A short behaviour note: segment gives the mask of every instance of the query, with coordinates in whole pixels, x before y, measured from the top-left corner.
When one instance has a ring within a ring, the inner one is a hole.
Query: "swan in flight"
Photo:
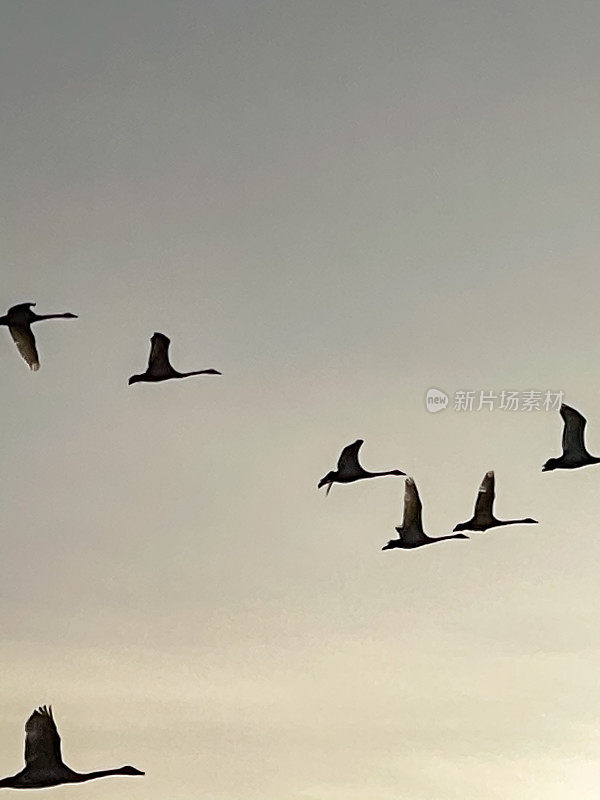
[[[25,768],[16,774],[0,780],[0,788],[44,788],[69,783],[80,783],[102,777],[116,775],[144,775],[145,773],[131,766],[86,773],[77,773],[64,764],[61,754],[61,741],[53,717],[51,707],[42,706],[31,714],[25,725]]]
[[[145,373],[133,375],[129,378],[129,385],[138,382],[158,382],[171,379],[184,378],[195,375],[206,374],[213,374],[220,375],[221,373],[214,369],[208,369],[189,372],[185,373],[181,373],[174,369],[169,360],[169,352],[170,339],[165,335],[161,333],[155,332],[151,338],[151,348],[149,357],[148,366]]]
[[[318,489],[327,486],[326,494],[329,494],[331,487],[334,482],[341,483],[349,483],[363,479],[389,475],[400,476],[407,474],[399,470],[393,470],[381,472],[370,472],[364,469],[359,461],[359,451],[365,440],[360,439],[347,446],[343,449],[339,458],[336,471],[331,471],[320,480],[318,484]]]
[[[10,308],[6,314],[0,317],[0,325],[7,326],[20,354],[32,371],[36,371],[40,368],[40,364],[34,335],[31,329],[33,323],[49,319],[64,318],[78,318],[75,314],[67,313],[40,315],[31,310],[35,303],[30,302],[16,305]]]
[[[514,524],[537,524],[537,520],[530,518],[503,520],[498,520],[493,513],[493,507],[495,496],[495,476],[493,471],[488,471],[484,477],[479,489],[475,504],[473,517],[467,522],[460,523],[455,526],[454,531],[469,530],[480,531],[482,532],[492,527],[503,526]]]
[[[463,534],[449,535],[438,537],[431,537],[424,533],[422,522],[422,505],[415,482],[412,477],[408,477],[405,482],[404,509],[402,525],[396,528],[400,538],[389,541],[381,550],[385,550],[398,548],[405,549],[412,549],[449,539],[468,539],[469,537]]]
[[[581,413],[566,404],[561,404],[560,413],[564,423],[562,441],[563,454],[559,457],[550,459],[542,466],[542,471],[551,471],[555,469],[573,469],[593,464],[600,463],[600,458],[591,455],[586,448],[584,434],[587,420]]]

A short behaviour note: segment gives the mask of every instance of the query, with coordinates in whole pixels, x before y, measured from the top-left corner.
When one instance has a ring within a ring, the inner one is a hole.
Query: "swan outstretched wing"
[[[474,511],[474,517],[479,520],[486,521],[492,519],[493,515],[493,505],[495,497],[495,477],[493,471],[488,471],[484,477],[482,482],[478,490]]]
[[[63,766],[61,754],[60,738],[52,714],[51,707],[42,706],[31,714],[25,725],[26,736],[25,741],[25,758],[26,766],[37,771],[53,771]]]
[[[36,306],[36,302],[27,302],[23,303],[17,304],[9,308],[6,315],[10,317],[16,314],[28,313],[32,307]]]
[[[405,482],[404,505],[403,527],[415,527],[422,531],[422,505],[414,479],[412,477],[408,477]]]
[[[586,423],[586,418],[575,409],[567,405],[563,404],[560,409],[560,414],[564,422],[563,435],[562,440],[563,454],[567,454],[575,456],[587,455],[587,451],[585,447],[584,434]]]
[[[414,544],[422,542],[426,540],[422,525],[422,506],[417,488],[413,477],[408,477],[405,482],[404,503],[404,509],[402,526],[395,529],[398,531],[400,539],[408,544]]]
[[[40,365],[38,353],[36,347],[35,338],[31,329],[28,325],[14,325],[9,325],[10,333],[18,349],[20,354],[29,366],[31,370],[35,371],[39,369]]]
[[[358,453],[364,441],[360,439],[345,447],[342,451],[338,460],[337,467],[338,473],[351,476],[363,470],[359,462]]]
[[[151,347],[148,364],[148,373],[158,376],[168,374],[172,369],[169,361],[168,350],[169,352],[170,339],[162,333],[154,333],[151,339]]]

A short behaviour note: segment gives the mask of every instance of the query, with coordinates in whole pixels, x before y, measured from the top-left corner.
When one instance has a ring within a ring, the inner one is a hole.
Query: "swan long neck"
[[[395,475],[399,474],[399,470],[388,470],[390,471],[373,472],[365,471],[367,474],[363,477],[371,478],[384,476]]]
[[[192,376],[196,375],[205,374],[209,373],[209,370],[197,370],[199,371],[194,371],[183,373],[179,373],[178,376],[179,377],[183,378]]]
[[[40,315],[33,313],[33,321],[41,321],[50,319],[61,318],[70,318],[75,315],[68,313],[60,313],[52,314]]]
[[[123,772],[123,768],[115,768],[113,769],[102,770],[86,773],[76,773],[72,780],[75,782],[84,782],[95,779],[104,777],[127,774],[129,773]]]

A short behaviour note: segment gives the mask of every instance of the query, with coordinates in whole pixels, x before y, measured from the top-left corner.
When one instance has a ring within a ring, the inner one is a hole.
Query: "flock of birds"
[[[406,477],[405,486],[403,520],[401,526],[396,528],[399,537],[391,540],[381,549],[411,549],[450,539],[466,539],[470,537],[458,532],[465,530],[483,532],[490,528],[518,524],[537,524],[538,521],[529,517],[517,519],[500,520],[494,516],[493,509],[495,497],[495,476],[493,471],[488,471],[484,477],[477,494],[473,515],[468,521],[456,524],[453,535],[430,537],[423,531],[422,516],[422,505],[414,478]],[[560,457],[550,459],[542,466],[542,471],[551,471],[557,469],[573,469],[600,463],[600,457],[592,456],[585,447],[585,433],[586,419],[579,411],[563,403],[560,408],[560,414],[563,420],[562,453]],[[318,488],[327,487],[326,494],[330,491],[333,483],[351,483],[359,480],[390,475],[403,476],[407,474],[397,469],[379,472],[371,472],[364,469],[359,460],[359,451],[364,442],[359,439],[343,449],[338,461],[336,470],[328,473],[318,482]]]
[[[382,549],[412,549],[449,539],[468,539],[463,530],[483,532],[494,527],[518,524],[537,524],[537,520],[530,518],[500,520],[494,516],[495,478],[493,470],[487,472],[479,488],[473,515],[468,521],[457,524],[452,535],[430,537],[424,532],[422,520],[422,505],[414,479],[398,469],[375,472],[365,470],[359,460],[359,452],[364,442],[360,438],[342,450],[335,470],[329,472],[318,482],[318,488],[325,487],[328,495],[334,483],[346,484],[366,479],[387,476],[406,476],[402,525],[396,528],[398,537],[389,541]],[[31,714],[25,725],[25,767],[15,775],[0,780],[0,788],[41,788],[71,783],[79,783],[111,775],[145,775],[142,771],[131,766],[78,774],[62,761],[60,738],[50,707],[42,706]],[[556,458],[551,458],[542,466],[542,471],[561,469],[574,469],[600,463],[600,457],[592,456],[585,446],[585,416],[564,403],[559,410],[563,421],[562,454]],[[12,307],[0,319],[0,324],[7,327],[21,355],[32,371],[38,371],[40,364],[35,338],[31,329],[32,324],[44,320],[60,318],[77,318],[71,313],[39,315],[32,310],[36,303],[22,303]],[[144,373],[132,375],[128,381],[130,385],[137,382],[157,382],[205,374],[221,375],[215,368],[182,373],[174,369],[169,360],[169,337],[157,332],[151,338],[151,347],[147,369]]]

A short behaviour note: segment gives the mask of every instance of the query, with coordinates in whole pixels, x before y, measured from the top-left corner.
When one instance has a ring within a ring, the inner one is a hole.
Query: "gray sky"
[[[53,703],[67,763],[81,771],[131,763],[147,771],[147,778],[97,781],[79,789],[90,798],[168,800],[596,800],[600,771],[598,469],[541,474],[543,461],[560,453],[561,420],[555,412],[427,413],[425,389],[559,390],[589,418],[588,445],[600,454],[600,404],[597,390],[600,209],[599,6],[594,2],[294,2],[26,0],[2,6],[3,182],[5,189],[2,304],[36,300],[38,313],[73,311],[80,319],[36,326],[42,370],[31,375],[4,332],[0,356],[4,395],[3,694],[0,771],[10,775],[22,765],[23,722],[36,704]],[[345,444],[361,437],[365,466],[414,474],[423,502],[426,531],[439,536],[469,516],[482,474],[496,469],[498,516],[532,516],[543,522],[405,553],[380,551],[401,519],[403,482],[395,477],[334,489],[327,499],[315,489]],[[151,334],[158,329],[172,338],[172,360],[182,370],[217,367],[224,376],[128,388],[127,377],[145,368]]]

